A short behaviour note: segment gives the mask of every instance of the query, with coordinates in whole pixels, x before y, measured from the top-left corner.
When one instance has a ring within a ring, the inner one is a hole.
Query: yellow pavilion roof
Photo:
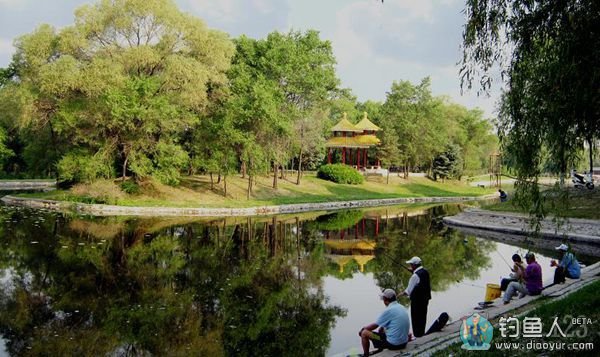
[[[347,116],[345,112],[342,119],[334,126],[330,129],[330,131],[347,132],[362,132],[363,130],[364,129],[359,129],[347,119]]]
[[[362,120],[354,126],[357,128],[364,131],[364,130],[373,131],[378,131],[382,129],[380,128],[369,120],[367,116],[367,112],[364,112],[364,115]]]
[[[370,134],[366,135],[359,135],[352,137],[332,137],[328,139],[325,145],[327,147],[345,147],[366,148],[380,144],[380,141],[375,135]]]
[[[374,242],[362,240],[325,240],[324,243],[325,245],[335,249],[357,249],[366,251],[375,249],[376,243]]]

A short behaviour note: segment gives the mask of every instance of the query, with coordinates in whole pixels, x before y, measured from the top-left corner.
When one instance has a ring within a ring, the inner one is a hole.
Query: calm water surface
[[[9,355],[111,355],[304,356],[336,355],[360,346],[357,330],[373,321],[384,307],[377,295],[384,288],[403,289],[411,275],[399,265],[414,255],[421,256],[432,277],[433,296],[430,304],[428,325],[444,310],[457,320],[484,298],[485,283],[496,283],[509,272],[508,263],[513,253],[525,254],[527,247],[512,246],[462,234],[443,225],[440,217],[460,211],[459,205],[411,205],[356,211],[344,211],[261,218],[91,218],[0,206],[0,356],[5,349]],[[537,254],[546,281],[551,278],[549,259],[543,251]]]

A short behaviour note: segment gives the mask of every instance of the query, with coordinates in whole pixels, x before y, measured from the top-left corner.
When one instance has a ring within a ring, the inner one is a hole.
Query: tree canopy
[[[16,52],[10,65],[0,71],[0,163],[3,167],[1,174],[10,177],[54,177],[67,183],[122,178],[124,190],[137,190],[136,186],[126,181],[132,177],[136,184],[150,178],[176,186],[184,174],[210,174],[211,190],[219,190],[227,197],[227,177],[237,172],[248,179],[247,198],[251,197],[257,175],[272,175],[274,188],[294,168],[295,183],[300,184],[303,170],[314,170],[325,162],[325,141],[331,134],[330,129],[345,113],[351,121],[357,121],[364,111],[383,131],[378,132],[383,146],[369,149],[368,157],[377,156],[386,167],[402,167],[405,172],[416,169],[431,171],[434,158],[453,143],[460,148],[465,172],[477,172],[485,167],[487,156],[496,144],[489,123],[480,111],[472,110],[431,94],[431,80],[425,77],[418,85],[402,79],[393,83],[384,102],[369,101],[359,102],[350,89],[340,86],[331,42],[321,39],[316,30],[281,32],[274,31],[261,40],[243,36],[233,39],[223,32],[208,29],[202,21],[178,10],[172,0],[106,0],[77,9],[73,25],[60,29],[45,24],[15,40]]]
[[[216,87],[224,85],[227,80],[225,72],[229,67],[234,47],[225,33],[208,29],[202,21],[178,10],[170,0],[129,0],[125,1],[102,1],[95,5],[86,5],[76,11],[74,25],[58,30],[48,25],[42,25],[32,33],[21,37],[15,43],[17,50],[13,60],[15,71],[14,80],[4,86],[4,95],[11,96],[18,106],[13,108],[13,124],[32,135],[47,137],[58,152],[55,157],[60,178],[78,180],[112,176],[118,166],[123,176],[130,172],[141,177],[152,175],[164,182],[176,184],[180,170],[189,158],[179,143],[181,134],[195,123],[207,106]],[[37,145],[33,140],[28,145]]]
[[[541,170],[545,154],[549,155],[557,171],[563,174],[571,168],[580,157],[584,141],[592,148],[599,135],[600,94],[598,87],[600,76],[600,33],[598,27],[600,20],[600,5],[597,1],[585,0],[552,1],[548,0],[526,1],[487,0],[483,1],[472,0],[466,4],[467,22],[464,33],[464,51],[462,75],[463,86],[471,87],[474,80],[479,80],[480,88],[486,91],[492,85],[493,71],[498,67],[506,80],[507,88],[502,100],[500,115],[500,127],[506,154],[513,158],[511,162],[518,175],[523,178],[537,177]]]

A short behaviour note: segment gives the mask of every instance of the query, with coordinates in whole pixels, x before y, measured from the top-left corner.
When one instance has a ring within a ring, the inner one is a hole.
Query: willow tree
[[[472,87],[474,81],[479,81],[479,88],[485,91],[492,85],[493,71],[499,67],[501,73],[506,80],[507,88],[503,96],[500,114],[500,125],[505,153],[510,156],[518,177],[522,180],[518,188],[525,190],[537,190],[537,178],[541,172],[545,153],[554,161],[562,177],[579,157],[585,141],[590,147],[590,171],[592,164],[593,143],[600,137],[600,93],[598,89],[600,82],[600,2],[592,0],[569,0],[563,1],[541,0],[530,1],[486,0],[468,0],[466,7],[467,22],[464,33],[464,52],[462,72],[462,87]]]
[[[15,43],[17,49],[13,62],[16,73],[13,80],[3,88],[20,98],[17,119],[20,127],[28,130],[49,132],[54,143],[67,143],[56,164],[63,179],[90,180],[99,177],[113,177],[117,168],[124,178],[129,172],[138,177],[153,176],[166,183],[177,183],[180,169],[186,165],[188,156],[179,143],[181,134],[195,123],[208,104],[211,90],[226,83],[225,71],[229,68],[233,47],[226,34],[208,29],[202,21],[178,10],[172,0],[103,0],[96,4],[84,6],[75,11],[75,24],[59,30],[44,24],[30,34],[20,37]]]

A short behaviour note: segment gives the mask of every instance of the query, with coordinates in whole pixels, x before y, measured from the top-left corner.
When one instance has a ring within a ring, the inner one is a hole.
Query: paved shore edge
[[[449,226],[502,233],[521,236],[528,236],[531,231],[525,223],[528,219],[527,215],[515,213],[503,212],[496,212],[481,210],[475,210],[471,211],[465,211],[453,216],[448,216],[443,218],[443,222]],[[555,241],[562,241],[566,239],[572,241],[594,245],[600,245],[600,236],[587,234],[567,229],[556,230],[558,229],[541,229],[538,237]],[[515,224],[504,224],[502,225],[494,224],[492,220],[485,222],[472,220],[470,216],[484,213],[492,216],[517,219],[519,222]],[[580,219],[570,218],[568,222],[592,225],[600,227],[600,221],[585,219]],[[546,224],[552,221],[547,219]]]
[[[60,211],[66,211],[97,216],[195,216],[204,217],[227,216],[258,216],[297,213],[312,211],[350,209],[368,207],[387,206],[408,203],[443,203],[473,201],[496,198],[497,194],[480,196],[440,197],[411,197],[330,202],[277,205],[242,208],[207,208],[151,207],[135,207],[99,204],[90,204],[42,199],[17,197],[9,195],[2,197],[1,201],[8,205]]]
[[[48,190],[56,188],[56,181],[52,180],[0,180],[0,190],[10,191],[27,190]]]

